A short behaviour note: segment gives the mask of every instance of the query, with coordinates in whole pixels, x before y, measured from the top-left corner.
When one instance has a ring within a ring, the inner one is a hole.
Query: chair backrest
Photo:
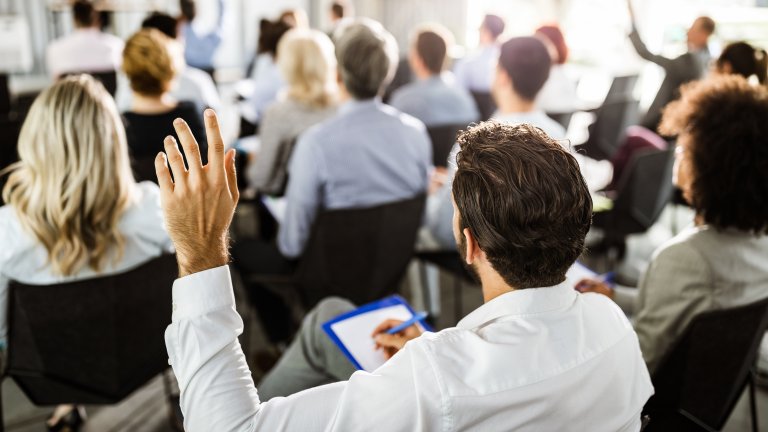
[[[637,74],[629,74],[631,75],[618,76],[614,77],[610,87],[606,95],[605,102],[607,102],[619,99],[631,99],[633,96],[634,90],[639,77]]]
[[[86,74],[90,75],[101,83],[110,94],[115,97],[117,89],[117,71],[104,71],[100,72],[86,71],[81,71],[79,72],[70,72],[62,75],[65,76],[69,76],[73,75]]]
[[[332,295],[346,298],[357,304],[363,304],[383,297],[396,291],[412,256],[417,233],[423,216],[425,197],[421,195],[410,199],[363,209],[326,210],[320,213],[314,223],[308,244],[299,266],[297,277],[299,289],[306,307],[311,307],[324,298]]]
[[[456,141],[457,137],[459,131],[466,128],[468,124],[450,124],[446,125],[428,127],[427,131],[430,137],[432,143],[433,165],[437,167],[446,167],[448,163],[448,157]]]
[[[617,222],[615,229],[624,234],[643,232],[652,226],[657,220],[670,198],[673,189],[672,178],[672,170],[674,159],[674,149],[667,150],[647,150],[635,152],[618,183],[617,192],[612,211],[620,215],[621,222]]]
[[[177,274],[175,255],[163,255],[127,272],[98,278],[45,286],[28,285],[12,281],[9,286],[9,337],[7,374],[13,378],[31,401],[39,406],[68,403],[111,404],[119,401],[168,367],[164,338],[164,332],[171,319],[171,286]]]
[[[297,141],[299,137],[293,137],[280,143],[276,157],[272,169],[272,174],[276,187],[271,190],[261,191],[273,196],[284,196],[287,187],[289,175],[288,170],[288,165]]]
[[[669,148],[669,143],[660,136],[652,131],[642,126],[635,125],[627,128],[624,142],[612,156],[610,161],[613,166],[613,179],[607,190],[615,190],[616,186],[621,178],[624,171],[635,153],[650,150],[665,150]]]
[[[644,412],[651,416],[651,430],[682,430],[666,427],[669,423],[678,424],[682,421],[692,423],[709,430],[721,430],[745,387],[756,358],[759,346],[768,325],[768,298],[745,306],[706,312],[695,317],[662,360],[652,378],[655,394],[646,405]]]
[[[628,126],[637,123],[638,115],[638,101],[631,98],[617,98],[619,99],[608,100],[597,110],[595,120],[588,128],[589,138],[583,146],[588,156],[599,160],[611,158],[622,142],[625,131]]]
[[[474,100],[477,106],[478,110],[480,114],[480,119],[483,121],[490,119],[494,112],[496,111],[497,107],[492,95],[490,92],[471,91],[470,93]]]

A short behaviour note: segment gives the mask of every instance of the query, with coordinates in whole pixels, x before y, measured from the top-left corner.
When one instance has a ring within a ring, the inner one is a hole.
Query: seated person
[[[745,42],[734,42],[726,46],[721,53],[715,63],[715,71],[720,74],[736,74],[748,79],[754,76],[759,84],[764,85],[768,85],[766,77],[768,73],[768,54],[765,49],[756,48]]]
[[[188,100],[194,102],[200,113],[207,108],[218,110],[221,104],[221,100],[215,84],[210,75],[204,71],[188,65],[184,65],[177,74],[177,78],[170,93],[176,100]],[[142,23],[142,28],[153,28],[159,30],[171,39],[179,43],[183,43],[178,34],[179,23],[176,18],[166,14],[155,12],[146,18]],[[117,102],[120,109],[129,109],[132,103],[131,93],[127,82],[118,86]]]
[[[768,172],[765,168],[768,154],[765,138],[768,134],[768,90],[762,86],[751,86],[744,78],[735,76],[709,78],[683,87],[680,98],[665,109],[660,128],[663,133],[678,136],[673,180],[695,212],[694,226],[683,231],[657,250],[637,289],[622,287],[613,288],[594,280],[585,280],[577,287],[582,291],[597,291],[612,297],[627,311],[634,314],[634,324],[645,360],[651,372],[656,369],[660,360],[697,314],[710,310],[734,307],[754,302],[768,297],[768,201],[756,197],[768,197]]]
[[[548,50],[542,41],[533,37],[517,37],[509,40],[502,44],[492,91],[498,110],[492,119],[509,124],[529,124],[539,128],[566,147],[565,130],[561,125],[547,116],[535,103],[536,97],[546,81],[550,70],[551,60]],[[431,238],[425,243],[436,243],[440,248],[449,249],[453,246],[452,223],[451,187],[450,183],[455,167],[455,148],[449,157],[447,180],[428,200],[427,209],[426,226]],[[599,190],[611,180],[611,164],[607,161],[599,162],[572,151],[578,162],[590,190]]]
[[[382,103],[379,96],[392,78],[397,61],[397,46],[393,38],[377,21],[361,19],[342,29],[336,45],[340,99],[342,103],[335,116],[309,129],[299,137],[289,164],[285,211],[277,233],[277,244],[259,240],[239,241],[233,250],[236,268],[246,274],[291,274],[307,243],[317,213],[325,209],[342,209],[370,207],[412,198],[426,191],[432,159],[431,144],[423,123]],[[286,339],[292,334],[277,329],[287,329],[289,316],[281,299],[273,298],[273,303],[267,305],[269,290],[253,285],[251,290],[261,320],[274,343]]]
[[[198,28],[194,25],[194,21],[197,16],[197,7],[196,0],[180,0],[179,3],[181,13],[179,17],[182,35],[185,42],[184,56],[186,64],[193,67],[206,72],[212,79],[215,74],[214,57],[222,41],[223,25],[223,20],[225,11],[224,0],[218,0],[217,9],[218,13],[214,28],[206,33],[201,33]]]
[[[201,115],[194,103],[189,101],[177,101],[170,92],[179,70],[183,67],[180,46],[156,29],[143,29],[136,33],[127,41],[123,55],[123,69],[130,82],[132,93],[132,104],[130,110],[123,113],[129,149],[132,157],[134,173],[138,181],[156,181],[153,165],[154,156],[162,149],[162,142],[165,137],[174,133],[170,124],[176,118],[183,118],[197,134],[204,134]]]
[[[287,179],[287,164],[290,153],[283,147],[293,144],[293,140],[311,126],[324,120],[335,113],[336,91],[336,60],[334,56],[334,47],[329,38],[321,32],[308,29],[294,29],[285,34],[278,45],[278,66],[287,83],[287,88],[284,94],[279,100],[268,107],[260,124],[259,147],[248,167],[248,184],[264,194],[283,194]]]
[[[421,120],[427,127],[456,124],[466,125],[479,119],[479,113],[473,99],[467,90],[458,85],[452,73],[444,70],[447,63],[447,51],[452,42],[452,37],[447,29],[437,25],[429,25],[418,29],[412,39],[408,60],[412,71],[417,80],[398,89],[393,93],[390,104],[394,107]]]
[[[541,39],[548,47],[552,60],[549,76],[536,99],[536,104],[538,108],[548,113],[571,113],[577,110],[581,104],[577,95],[576,82],[568,74],[566,67],[569,51],[565,38],[558,24],[550,24],[539,27],[535,32],[535,36]]]
[[[27,284],[45,285],[84,279],[126,271],[173,249],[163,225],[158,187],[151,183],[136,184],[131,172],[124,129],[113,100],[102,85],[86,74],[63,78],[38,96],[31,108],[22,128],[18,143],[20,162],[12,166],[3,194],[6,206],[0,207],[0,331],[0,369],[7,336],[8,282],[12,280]],[[48,421],[48,427],[72,426],[82,421],[82,414],[71,406],[61,406]]]
[[[259,123],[265,109],[276,100],[280,90],[286,85],[277,65],[277,48],[282,36],[293,27],[286,22],[280,20],[273,22],[266,19],[261,19],[260,24],[257,53],[251,77],[253,85],[248,94],[244,94],[246,100],[239,106],[243,119],[254,125]]]
[[[174,284],[174,315],[165,335],[169,358],[181,389],[181,403],[187,431],[278,430],[386,430],[390,431],[487,430],[578,430],[639,431],[641,411],[653,390],[634,331],[619,307],[600,295],[576,293],[565,281],[566,272],[583,250],[592,212],[591,198],[574,156],[540,130],[527,125],[510,126],[492,122],[482,123],[462,135],[453,195],[455,200],[454,236],[464,262],[480,280],[485,303],[466,317],[456,327],[422,335],[414,328],[390,337],[375,332],[375,342],[385,350],[388,361],[373,372],[358,371],[342,381],[262,402],[237,339],[244,325],[236,311],[229,271],[227,231],[238,199],[233,153],[224,154],[214,112],[206,111],[211,164],[204,169],[198,160],[190,160],[190,172],[185,171],[173,142],[166,143],[175,185],[161,153],[156,161],[165,214],[179,256],[180,278]],[[332,353],[310,352],[327,347],[315,326],[304,329],[317,337],[300,336],[287,352],[297,364],[279,364],[293,380],[306,371],[317,377],[324,372],[323,357]],[[195,140],[183,125],[178,132],[187,151],[194,154]],[[198,233],[184,229],[187,223],[202,227]],[[385,321],[377,330],[387,329],[394,323]],[[303,350],[313,357],[300,356]]]
[[[47,47],[46,58],[47,68],[51,77],[55,79],[69,73],[100,72],[112,72],[118,70],[121,62],[120,56],[123,48],[123,41],[119,38],[101,31],[99,15],[91,1],[83,0],[74,1],[72,8],[75,29],[73,33],[56,40]]]
[[[479,29],[479,46],[477,51],[466,56],[457,63],[454,70],[457,82],[471,92],[490,92],[499,53],[499,38],[504,31],[505,23],[503,19],[497,15],[487,14],[484,18]]]

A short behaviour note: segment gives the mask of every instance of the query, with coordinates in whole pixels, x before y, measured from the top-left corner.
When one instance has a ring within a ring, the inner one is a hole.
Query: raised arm
[[[672,59],[650,52],[642,40],[637,30],[635,13],[631,1],[633,0],[627,0],[628,9],[631,20],[631,25],[632,29],[629,38],[635,50],[640,57],[646,60],[657,64],[666,69],[672,67],[673,59]]]

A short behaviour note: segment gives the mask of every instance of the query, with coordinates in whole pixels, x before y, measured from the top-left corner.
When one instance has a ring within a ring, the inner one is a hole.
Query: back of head
[[[718,69],[723,70],[726,64],[731,68],[729,72],[749,78],[754,74],[761,84],[766,84],[766,75],[768,72],[768,57],[765,50],[755,48],[751,45],[743,41],[732,43],[727,45],[718,58],[716,62]]]
[[[501,45],[499,61],[499,67],[510,77],[514,91],[521,97],[533,101],[548,79],[551,65],[551,58],[547,49],[542,41],[534,37],[517,37],[510,39]]]
[[[716,24],[714,20],[707,16],[700,16],[695,20],[694,25],[699,27],[702,32],[708,36],[714,34],[716,28]]]
[[[356,99],[369,99],[378,95],[391,81],[398,63],[398,47],[392,35],[379,23],[373,20],[364,18],[356,20],[339,30],[336,42],[336,56],[341,80],[349,94]]]
[[[452,42],[452,37],[449,31],[445,28],[436,24],[430,24],[420,27],[415,33],[413,38],[412,47],[422,61],[425,67],[433,74],[439,74],[446,65],[448,47]]]
[[[592,205],[590,195],[575,158],[562,146],[539,129],[526,124],[513,126],[490,121],[481,123],[461,133],[458,139],[461,149],[457,156],[458,169],[453,182],[453,195],[458,212],[459,231],[468,228],[491,265],[507,284],[517,289],[552,286],[562,282],[568,269],[583,251],[585,237],[591,223]]]
[[[159,12],[154,12],[146,18],[142,23],[141,27],[147,29],[152,28],[160,31],[168,37],[172,39],[177,39],[178,35],[178,20],[175,18],[167,14]]]
[[[545,25],[538,28],[534,33],[543,37],[552,44],[557,53],[557,58],[555,59],[555,63],[560,64],[565,64],[568,58],[569,50],[562,32],[559,26],[555,24]]]
[[[682,87],[680,99],[669,104],[665,109],[659,130],[666,135],[679,135],[678,143],[685,144],[683,150],[691,163],[690,204],[706,223],[720,229],[732,228],[743,231],[768,234],[768,140],[768,89],[764,86],[751,85],[743,77],[735,75],[711,77]]]
[[[505,22],[500,16],[491,14],[487,14],[484,18],[482,24],[482,28],[486,29],[493,39],[495,40],[504,32],[505,26]]]
[[[334,48],[332,43],[326,35],[320,31],[307,29],[293,29],[285,34],[278,45],[277,63],[283,77],[289,85],[288,97],[314,107],[327,107],[333,102],[333,87],[335,76],[336,60],[334,56]]]
[[[78,0],[73,3],[72,9],[75,25],[82,28],[92,27],[95,26],[98,21],[98,15],[91,1],[87,0]]]
[[[39,95],[32,106],[21,130],[18,145],[20,161],[10,168],[11,173],[3,192],[4,200],[15,209],[23,227],[31,233],[46,247],[53,272],[62,275],[72,275],[86,265],[97,271],[103,269],[109,258],[118,259],[122,250],[123,240],[118,229],[118,220],[131,201],[134,182],[130,166],[124,129],[114,101],[101,84],[88,75],[64,77]]]
[[[289,31],[292,27],[292,25],[283,20],[272,21],[267,19],[261,19],[259,26],[259,34],[257,46],[257,54],[268,54],[274,57],[276,57],[278,43],[285,33]]]
[[[352,15],[351,10],[351,5],[346,2],[342,1],[333,1],[330,9],[332,16],[338,20]]]
[[[297,8],[289,9],[282,12],[278,19],[279,21],[283,21],[291,28],[309,28],[309,23],[308,18],[306,13],[303,9]]]
[[[129,80],[132,90],[140,94],[151,96],[159,96],[169,90],[171,83],[182,66],[180,64],[180,53],[175,53],[171,44],[171,39],[158,30],[151,28],[149,29],[142,29],[129,38],[124,47],[122,68]]]
[[[185,20],[189,22],[193,21],[195,19],[197,11],[195,0],[180,0],[180,7],[181,17]]]

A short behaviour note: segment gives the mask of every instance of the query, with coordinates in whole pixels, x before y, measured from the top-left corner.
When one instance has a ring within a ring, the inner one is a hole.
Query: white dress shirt
[[[104,33],[95,28],[77,29],[71,34],[54,41],[47,47],[47,66],[50,76],[55,78],[67,73],[80,72],[102,72],[117,71],[120,67],[124,42],[118,37]]]
[[[499,296],[469,314],[457,326],[437,333],[427,333],[407,343],[393,358],[373,372],[358,371],[347,381],[318,387],[284,398],[278,397],[261,404],[237,338],[244,326],[236,310],[228,267],[222,266],[178,279],[173,286],[173,317],[165,336],[170,359],[181,389],[181,405],[187,431],[366,431],[373,430],[402,431],[512,430],[523,431],[639,431],[641,410],[653,390],[636,335],[622,311],[606,297],[596,294],[579,294],[566,284],[553,287],[515,291]]]
[[[22,227],[14,208],[7,205],[0,208],[0,346],[5,344],[7,331],[8,283],[12,280],[28,284],[41,285],[60,283],[90,278],[127,271],[163,253],[173,251],[172,244],[164,227],[158,186],[150,182],[142,182],[135,186],[134,204],[129,207],[118,222],[118,228],[125,242],[122,258],[113,264],[109,259],[106,268],[99,274],[87,266],[81,268],[75,275],[63,276],[53,273],[49,263],[47,251],[35,236]]]

